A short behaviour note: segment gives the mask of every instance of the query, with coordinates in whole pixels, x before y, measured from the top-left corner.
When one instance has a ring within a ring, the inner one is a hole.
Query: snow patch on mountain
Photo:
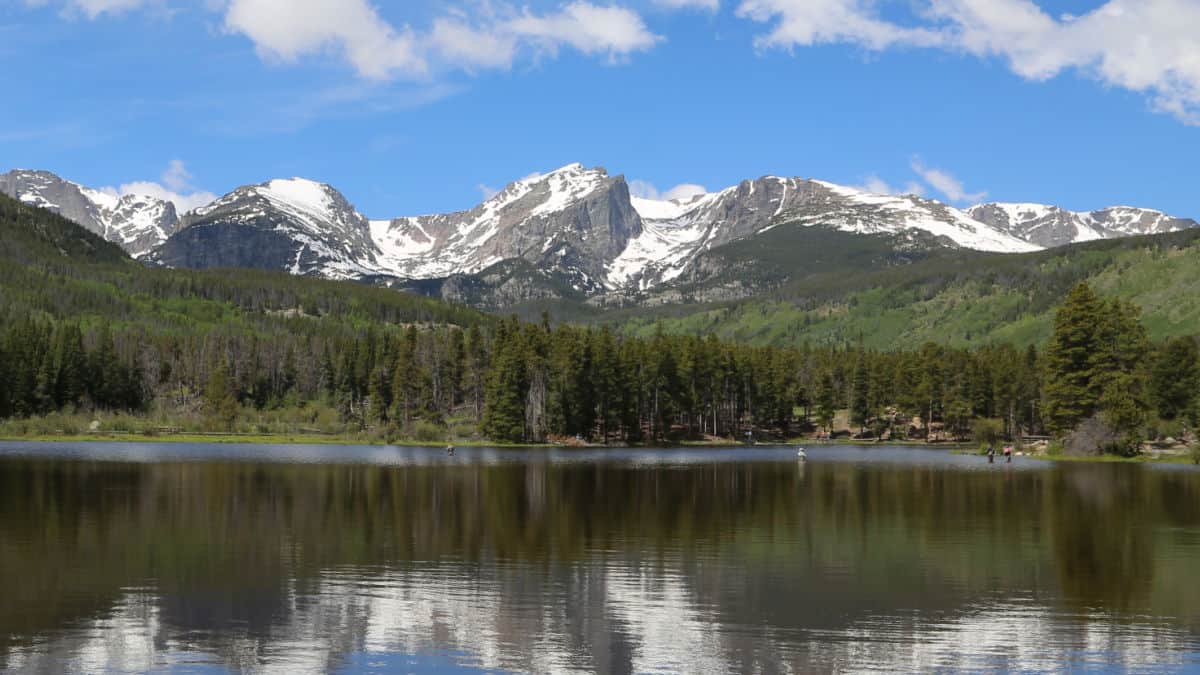
[[[110,241],[119,244],[132,255],[141,257],[164,241],[178,228],[178,218],[173,204],[149,195],[133,194],[118,195],[115,190],[89,188],[64,179],[50,172],[19,169],[0,175],[0,191],[28,204],[56,212]]]
[[[533,250],[547,254],[559,244],[562,227],[553,227],[555,219],[565,211],[576,207],[613,182],[603,169],[589,169],[575,162],[547,173],[535,173],[513,182],[471,210],[454,213],[404,217],[371,223],[371,236],[380,252],[380,266],[387,273],[410,278],[431,278],[479,271],[502,260],[527,255]]]
[[[871,206],[876,211],[871,218],[856,218],[845,215],[833,222],[842,231],[863,233],[898,232],[908,229],[918,229],[940,237],[944,237],[965,248],[983,251],[1009,253],[1037,251],[1040,247],[984,224],[959,210],[941,203],[910,195],[899,196],[875,194],[823,181],[812,181],[846,200],[851,205]]]
[[[1082,241],[1172,231],[1199,226],[1195,221],[1175,218],[1158,211],[1120,206],[1089,212],[1073,212],[1040,203],[983,203],[965,211],[922,197],[885,195],[812,179],[766,176],[716,191],[675,199],[634,197],[622,177],[575,163],[544,173],[535,173],[515,181],[468,211],[386,219],[367,220],[332,186],[303,178],[276,179],[239,188],[179,218],[172,204],[148,195],[121,194],[79,186],[48,172],[19,170],[0,175],[0,190],[34,206],[52,209],[140,256],[161,248],[184,228],[205,228],[157,259],[167,264],[210,266],[225,262],[341,279],[380,275],[421,279],[476,273],[505,260],[521,259],[589,294],[611,291],[645,290],[680,278],[706,251],[782,227],[820,227],[861,234],[882,234],[921,238],[932,234],[947,245],[992,252],[1023,252]]]
[[[1077,212],[1043,204],[995,202],[976,205],[967,210],[969,216],[991,227],[1042,247],[1052,247],[1094,240],[1171,232],[1198,227],[1197,221],[1173,217],[1156,210],[1123,206],[1118,206],[1087,212]]]

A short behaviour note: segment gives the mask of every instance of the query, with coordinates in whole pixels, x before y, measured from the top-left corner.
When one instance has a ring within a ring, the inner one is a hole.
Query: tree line
[[[82,322],[29,313],[0,320],[0,417],[36,416],[62,410],[164,411],[200,415],[214,428],[232,428],[241,412],[323,404],[332,407],[349,428],[409,437],[418,426],[443,428],[454,418],[494,441],[527,442],[576,437],[595,442],[648,442],[711,437],[744,439],[748,433],[784,438],[840,425],[865,438],[928,438],[932,430],[948,438],[967,438],[982,419],[992,421],[999,435],[1065,434],[1089,419],[1101,419],[1130,445],[1151,420],[1194,422],[1200,369],[1196,340],[1186,337],[1151,345],[1132,305],[1102,300],[1086,286],[1079,286],[1060,309],[1053,339],[1042,349],[1001,345],[959,350],[930,343],[911,351],[877,351],[856,346],[783,348],[746,346],[708,338],[660,334],[647,338],[628,337],[608,329],[505,320],[490,324],[339,322],[297,318],[263,328],[232,321],[202,333],[156,330],[143,323]]]

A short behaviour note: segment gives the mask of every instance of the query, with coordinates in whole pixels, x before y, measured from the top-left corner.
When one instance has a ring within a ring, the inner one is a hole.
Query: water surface
[[[1188,469],[1106,464],[1054,464],[1023,458],[1008,466],[934,450],[888,447],[811,449],[805,464],[788,448],[641,450],[512,450],[459,448],[454,458],[435,448],[94,443],[70,444],[0,443],[0,669],[16,672],[370,672],[421,671],[784,672],[936,670],[1092,670],[1159,672],[1200,670],[1200,472]]]

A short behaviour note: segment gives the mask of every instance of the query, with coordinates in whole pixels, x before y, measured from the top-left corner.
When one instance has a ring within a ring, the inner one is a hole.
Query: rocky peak
[[[1173,217],[1156,210],[1121,206],[1086,212],[1074,212],[1055,206],[1032,203],[1011,203],[995,202],[976,205],[966,211],[971,217],[989,226],[1045,248],[1092,240],[1170,232],[1197,227],[1197,221]]]
[[[47,171],[19,169],[0,175],[0,191],[26,203],[53,211],[121,246],[132,255],[141,256],[163,242],[177,227],[179,219],[172,203],[147,195],[118,195],[114,190],[98,190],[82,186]]]

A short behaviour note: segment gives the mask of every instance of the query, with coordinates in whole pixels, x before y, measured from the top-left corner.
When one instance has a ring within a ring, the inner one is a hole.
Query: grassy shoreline
[[[0,442],[176,443],[326,445],[394,446],[407,447],[440,447],[448,445],[460,447],[533,448],[595,449],[632,447],[647,448],[733,448],[797,446],[816,447],[850,447],[897,446],[960,451],[970,444],[954,443],[929,443],[918,441],[890,441],[879,443],[873,441],[794,439],[774,441],[760,441],[755,447],[733,440],[687,440],[670,443],[634,443],[614,445],[558,443],[510,443],[476,439],[435,440],[397,439],[389,440],[372,437],[342,434],[296,433],[262,433],[240,434],[184,432],[168,434],[145,434],[134,432],[102,432],[59,434],[50,433],[12,434],[0,433]]]
[[[1143,454],[1131,457],[1107,454],[1086,456],[1057,454],[1033,453],[1026,453],[1020,457],[1054,462],[1073,463],[1108,463],[1131,464],[1165,464],[1188,465],[1196,464],[1195,460],[1188,454],[1157,455]],[[975,451],[956,451],[956,454],[967,456],[986,457],[982,453]],[[997,453],[996,463],[1004,463],[1004,458]]]
[[[634,447],[643,448],[726,448],[755,447],[732,441],[682,441],[675,444],[630,444],[617,446],[540,443],[506,443],[475,439],[463,439],[451,441],[425,441],[414,439],[390,440],[333,434],[250,434],[186,433],[155,435],[128,433],[99,432],[82,434],[0,434],[0,442],[67,443],[195,443],[261,445],[337,445],[350,446],[441,447],[447,445],[466,448],[478,447],[518,449],[526,448],[597,449]],[[790,439],[776,443],[762,442],[758,447],[771,446],[848,447],[894,446],[943,450],[958,455],[983,457],[980,453],[967,449],[974,446],[969,443],[928,443],[917,441],[890,441],[883,443],[845,439],[832,440]],[[1196,461],[1188,454],[1154,456],[1146,454],[1130,457],[1112,455],[1084,456],[1037,454],[1026,454],[1021,457],[1056,462],[1193,465]]]
[[[518,444],[494,442],[483,440],[429,441],[409,439],[387,441],[383,439],[337,435],[305,434],[251,434],[239,435],[187,433],[155,435],[108,433],[60,434],[0,435],[0,442],[85,442],[108,443],[200,443],[223,444],[298,445],[338,445],[436,447],[451,445],[458,447],[562,447],[549,444]]]

